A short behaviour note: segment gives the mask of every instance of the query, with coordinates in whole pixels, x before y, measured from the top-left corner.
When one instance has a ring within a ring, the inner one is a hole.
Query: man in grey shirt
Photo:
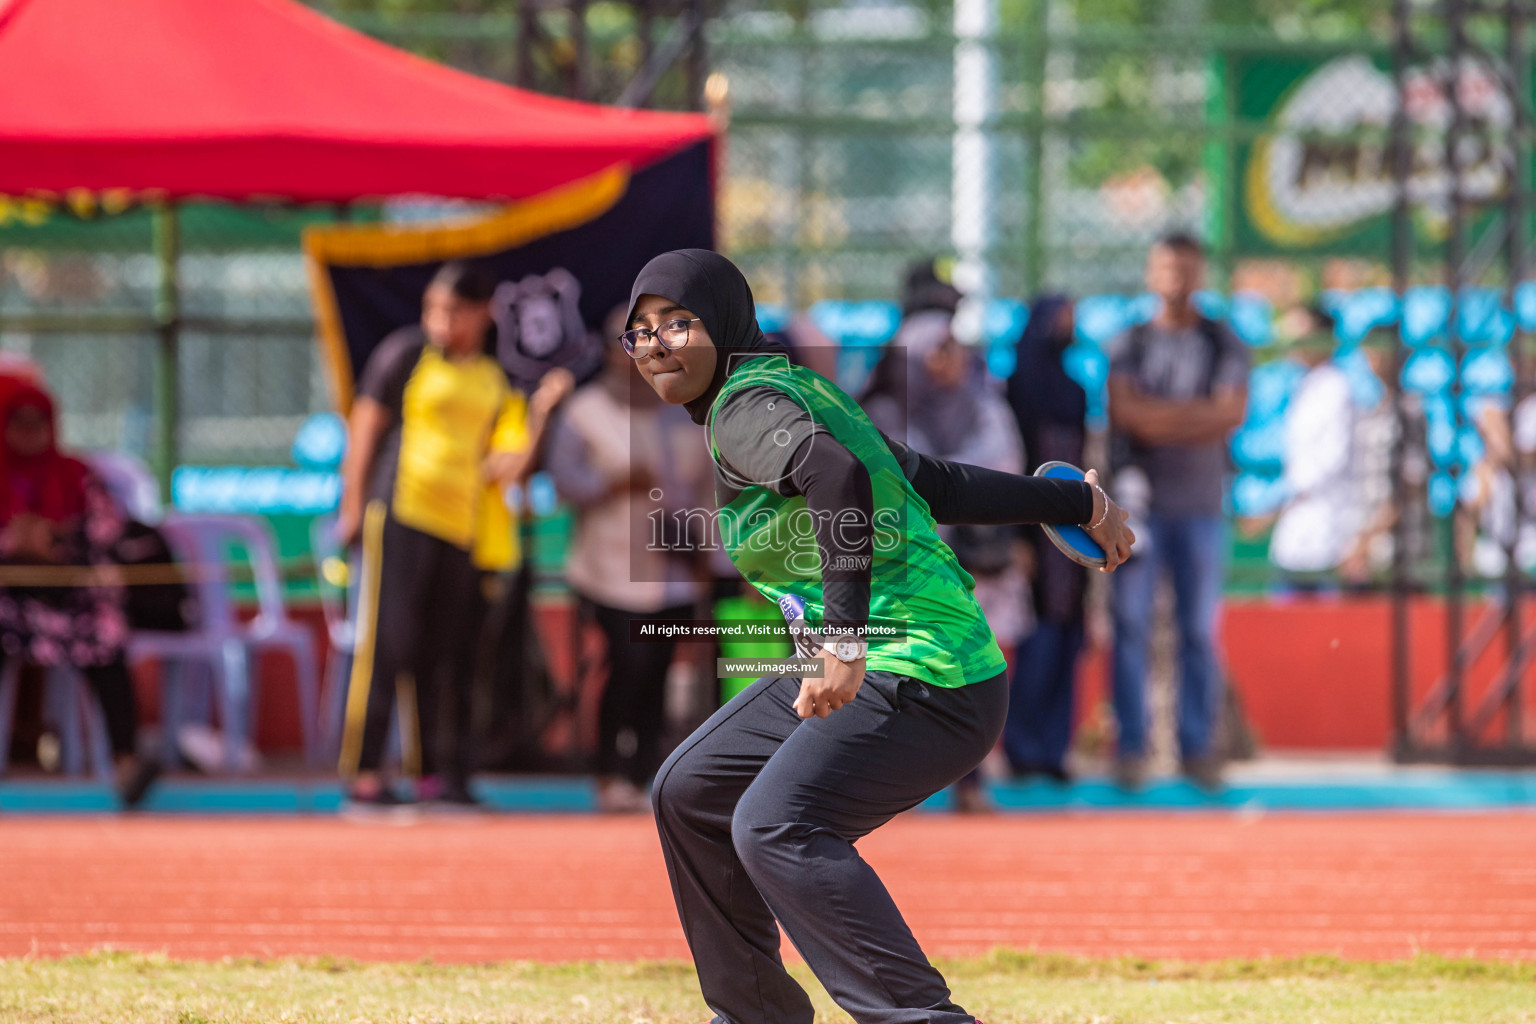
[[[1118,726],[1116,778],[1126,788],[1138,788],[1145,780],[1148,725],[1146,687],[1155,584],[1162,570],[1170,571],[1175,591],[1180,647],[1180,678],[1177,727],[1182,771],[1207,789],[1220,785],[1220,766],[1212,742],[1222,683],[1214,638],[1225,568],[1224,492],[1228,468],[1227,439],[1244,419],[1250,358],[1245,345],[1224,325],[1202,317],[1191,301],[1203,278],[1204,254],[1198,241],[1179,233],[1160,240],[1150,249],[1145,281],[1162,303],[1154,319],[1122,334],[1110,347],[1109,406],[1117,491],[1142,489],[1147,497],[1141,509],[1147,528],[1141,535],[1151,543],[1120,570],[1114,581],[1113,699]]]

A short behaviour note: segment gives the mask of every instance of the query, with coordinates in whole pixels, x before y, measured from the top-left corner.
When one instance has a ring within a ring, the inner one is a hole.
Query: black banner
[[[711,144],[706,140],[632,173],[619,168],[515,205],[483,222],[429,229],[347,225],[315,229],[304,236],[322,334],[342,406],[350,403],[353,381],[378,343],[393,330],[419,320],[423,293],[434,272],[447,259],[470,259],[489,270],[500,283],[493,305],[498,327],[488,349],[495,352],[515,384],[528,390],[550,366],[567,366],[581,380],[597,372],[603,357],[594,331],[613,307],[626,302],[634,279],[648,259],[671,248],[714,248],[714,212]]]

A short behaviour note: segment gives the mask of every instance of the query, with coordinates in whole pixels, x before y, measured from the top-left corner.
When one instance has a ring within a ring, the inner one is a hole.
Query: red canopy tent
[[[186,196],[334,201],[412,193],[471,198],[518,198],[542,192],[619,163],[642,165],[708,136],[713,129],[704,115],[624,110],[542,96],[459,72],[388,47],[287,0],[0,0],[0,193],[122,189]]]
[[[178,303],[176,218],[171,200],[195,196],[232,200],[342,201],[415,193],[473,199],[522,199],[618,167],[641,168],[711,137],[715,130],[704,115],[618,109],[542,96],[465,74],[386,46],[290,0],[0,0],[0,195],[119,191],[160,203],[154,239],[163,271],[153,323],[161,338],[157,383],[159,469],[166,494],[176,457]]]

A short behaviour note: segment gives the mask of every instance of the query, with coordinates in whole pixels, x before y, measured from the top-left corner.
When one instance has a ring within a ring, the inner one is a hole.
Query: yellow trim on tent
[[[383,267],[474,257],[505,250],[590,221],[612,208],[627,191],[632,169],[623,163],[509,206],[496,213],[469,221],[425,226],[342,224],[309,227],[301,236],[324,361],[329,369],[337,409],[347,413],[353,397],[355,373],[345,341],[339,309],[328,272],[331,266]]]

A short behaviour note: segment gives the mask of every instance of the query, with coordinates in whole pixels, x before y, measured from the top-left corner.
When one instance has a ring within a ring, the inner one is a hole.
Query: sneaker
[[[1070,785],[1073,780],[1071,773],[1063,765],[1047,765],[1027,764],[1017,768],[1012,772],[1012,776],[1015,781],[1026,781],[1036,776],[1042,776],[1057,785],[1062,786]]]
[[[119,789],[120,799],[125,809],[134,809],[142,802],[153,784],[162,773],[163,765],[157,758],[140,757],[135,759],[133,766],[126,776],[121,781]]]
[[[428,809],[434,813],[459,814],[471,814],[488,812],[491,808],[471,792],[467,786],[449,786],[427,804]]]
[[[187,723],[176,732],[177,751],[185,762],[203,774],[214,775],[224,774],[228,767],[228,753],[224,734],[201,723]],[[244,774],[255,774],[261,769],[262,761],[259,753],[250,741],[241,739],[237,754],[237,770]]]
[[[607,814],[632,814],[647,813],[651,810],[649,798],[646,792],[628,780],[621,777],[602,777],[598,783],[597,804],[599,812]]]
[[[1047,767],[1044,771],[1045,776],[1058,786],[1070,786],[1074,780],[1070,771],[1065,767],[1061,765]]]
[[[379,820],[402,821],[413,819],[418,811],[413,802],[401,797],[387,784],[372,792],[363,792],[354,787],[348,790],[344,796],[340,811],[343,816],[359,820]]]
[[[990,813],[993,809],[985,791],[979,786],[957,786],[954,795],[954,808],[957,813],[970,814]]]
[[[1223,789],[1222,762],[1217,756],[1208,754],[1183,758],[1180,765],[1181,773],[1203,791],[1211,794]]]
[[[1113,770],[1114,783],[1120,788],[1132,792],[1138,792],[1145,788],[1149,771],[1145,756],[1120,756],[1115,759]]]

